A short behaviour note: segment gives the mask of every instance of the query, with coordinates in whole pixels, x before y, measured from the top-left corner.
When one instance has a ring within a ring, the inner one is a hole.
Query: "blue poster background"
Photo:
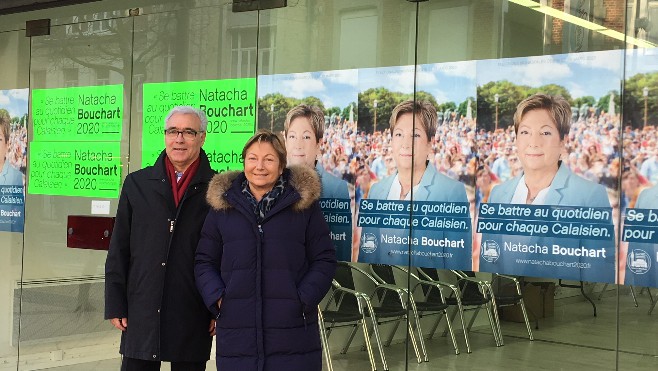
[[[24,230],[24,187],[21,185],[2,185],[0,188],[0,231],[13,232],[18,232],[22,233]]]
[[[351,261],[352,225],[352,215],[350,205],[351,199],[329,198],[321,198],[319,201],[323,214],[330,228],[330,236],[336,249],[336,257],[338,261]]]
[[[414,266],[447,269],[472,270],[471,256],[472,234],[468,203],[452,202],[369,200],[361,200],[357,222],[361,230],[358,262]]]
[[[626,256],[622,257],[625,261],[626,266],[624,284],[646,287],[658,287],[658,209],[634,209],[628,208],[624,217],[624,226],[622,232],[622,241],[628,243],[628,247]]]
[[[611,208],[604,208],[494,204],[481,204],[476,231],[482,233],[480,251],[480,271],[517,275],[608,283],[615,283],[615,236]]]

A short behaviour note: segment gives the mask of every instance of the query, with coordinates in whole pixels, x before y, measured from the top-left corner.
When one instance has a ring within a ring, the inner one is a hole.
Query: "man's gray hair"
[[[166,116],[164,124],[166,129],[168,120],[175,114],[179,113],[180,114],[191,114],[195,115],[199,118],[200,122],[200,131],[205,132],[207,128],[208,120],[204,111],[200,109],[189,106],[177,106],[172,108]]]

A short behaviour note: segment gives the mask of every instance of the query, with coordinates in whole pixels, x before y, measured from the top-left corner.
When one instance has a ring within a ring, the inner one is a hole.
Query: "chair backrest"
[[[395,285],[396,284],[394,275],[392,267],[390,265],[380,264],[371,264],[370,266],[373,272],[387,284]]]
[[[392,266],[384,264],[370,264],[370,267],[373,273],[379,277],[386,284],[397,286]],[[390,292],[386,291],[381,291],[378,298],[382,305],[391,306],[395,307],[400,305],[400,299],[396,296]]]
[[[426,298],[426,302],[442,302],[439,292],[436,288],[432,289],[426,285],[422,285],[421,287]],[[418,267],[417,270],[422,273],[420,276],[421,279],[426,279],[425,275],[430,278],[434,281],[440,281],[437,268],[424,268]]]
[[[354,277],[353,279],[352,270],[349,265],[345,262],[338,262],[334,278],[335,281],[341,286],[348,289],[355,290]],[[357,300],[354,296],[350,295],[342,295],[342,296],[335,298],[338,311],[345,310],[358,310],[358,305]]]
[[[424,274],[431,278],[432,280],[439,281],[439,277],[437,269],[433,268],[426,268],[418,267],[417,269]]]

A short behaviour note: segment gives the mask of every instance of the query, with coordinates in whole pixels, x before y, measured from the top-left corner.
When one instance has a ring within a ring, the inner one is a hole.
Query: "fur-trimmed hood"
[[[320,198],[321,190],[321,183],[318,175],[315,169],[299,165],[292,165],[283,171],[285,177],[287,174],[289,184],[299,193],[301,197],[293,206],[294,211],[301,211],[310,207],[314,202]],[[243,178],[244,174],[243,171],[227,171],[214,176],[209,184],[206,199],[211,208],[218,211],[225,210],[233,207],[226,199],[225,194],[232,186],[239,187],[239,184],[234,184],[238,177]]]

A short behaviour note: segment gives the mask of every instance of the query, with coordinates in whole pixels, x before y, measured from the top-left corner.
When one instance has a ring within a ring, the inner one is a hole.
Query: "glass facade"
[[[285,136],[287,150],[310,158],[324,180],[321,203],[341,262],[334,286],[321,305],[327,332],[325,369],[522,369],[655,369],[658,365],[655,312],[658,260],[655,189],[658,179],[656,92],[658,85],[658,0],[470,0],[466,1],[342,0],[298,0],[279,8],[234,13],[232,3],[212,0],[178,1],[106,1],[0,16],[0,120],[6,123],[0,206],[0,287],[3,291],[0,303],[0,370],[119,368],[119,333],[103,318],[104,262],[121,183],[128,173],[150,165],[162,146],[162,119],[172,105],[189,104],[203,108],[210,119],[205,149],[214,170],[242,169],[241,151],[245,140],[259,128],[273,129]],[[305,150],[296,141],[297,128],[285,115],[298,104],[320,107],[326,124],[318,147]],[[335,313],[363,306],[366,314],[380,313],[380,325],[373,326],[370,314],[361,317],[366,326],[340,326]],[[540,109],[529,108],[514,116],[521,101],[538,93],[564,97]],[[26,21],[50,19],[44,35],[25,36],[34,30]],[[350,284],[363,295],[356,299],[339,291]],[[398,305],[407,316],[385,316],[389,307]],[[207,369],[215,369],[213,353]]]

